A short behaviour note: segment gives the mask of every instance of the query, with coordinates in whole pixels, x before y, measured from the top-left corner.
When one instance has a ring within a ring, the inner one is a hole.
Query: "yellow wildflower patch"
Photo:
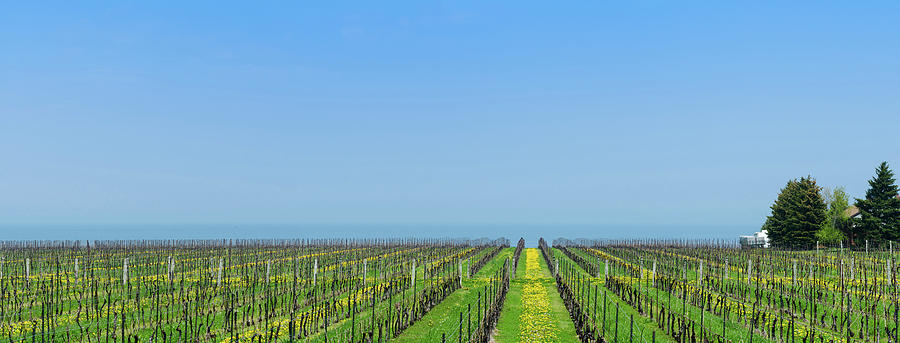
[[[541,271],[538,249],[527,249],[525,253],[526,270],[522,292],[523,310],[519,320],[519,334],[520,342],[551,342],[556,341],[556,327],[552,320],[550,301],[544,282],[546,280]]]

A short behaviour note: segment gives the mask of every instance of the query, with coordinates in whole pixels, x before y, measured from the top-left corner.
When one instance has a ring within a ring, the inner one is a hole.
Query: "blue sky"
[[[471,227],[566,227],[568,236],[589,237],[699,235],[724,237],[758,228],[780,188],[790,179],[811,174],[824,186],[844,185],[852,196],[862,196],[877,164],[884,160],[899,168],[900,136],[900,26],[898,2],[793,2],[597,2],[549,5],[525,2],[330,2],[322,3],[145,2],[6,4],[0,17],[0,223],[9,238],[48,238],[57,233],[40,227],[95,226],[94,237],[117,236],[124,224],[186,227],[171,234],[191,235],[190,226],[267,227],[229,231],[231,235],[325,235],[319,227],[379,227],[386,235],[420,233],[413,229],[391,231],[390,227],[423,228],[422,234],[439,235],[455,227],[469,227],[468,236],[488,231]],[[336,229],[327,233],[362,234],[365,229]],[[15,227],[37,227],[12,236]]]

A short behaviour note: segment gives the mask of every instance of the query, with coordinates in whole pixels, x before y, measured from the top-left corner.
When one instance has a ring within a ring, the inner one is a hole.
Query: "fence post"
[[[461,343],[462,341],[462,324],[463,314],[461,311],[459,315],[458,328],[458,343]]]
[[[619,321],[619,306],[617,302],[616,307],[615,325],[614,336],[614,342],[618,343],[617,342],[618,327]]]
[[[594,301],[592,315],[592,323],[595,330],[594,330],[596,333],[597,307],[597,300],[598,296],[597,293],[598,289],[598,285],[594,284]]]
[[[351,331],[351,342],[355,341],[356,321],[356,293],[354,293],[353,298],[352,312]],[[350,307],[348,303],[348,308]]]
[[[701,289],[701,295],[702,301],[701,299],[700,328],[700,334],[699,334],[701,343],[703,341],[704,333],[704,315],[706,311],[705,310],[705,303],[706,299],[703,295],[703,291]]]
[[[471,340],[471,304],[468,304],[467,307],[467,340]]]
[[[601,337],[604,337],[606,333],[605,328],[606,328],[607,312],[607,294],[604,290],[603,305],[603,319],[602,324]]]
[[[478,296],[478,301],[477,322],[479,323],[479,327],[482,320],[482,316],[481,303],[482,305],[481,298],[481,293],[479,293]],[[484,308],[487,309],[487,306]]]

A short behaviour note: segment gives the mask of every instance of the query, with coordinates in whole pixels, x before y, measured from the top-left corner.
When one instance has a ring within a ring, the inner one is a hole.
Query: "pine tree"
[[[820,188],[812,177],[805,177],[798,180],[790,180],[781,191],[772,207],[772,213],[767,219],[765,227],[772,242],[775,246],[800,248],[813,246],[816,240],[816,234],[823,226],[826,221],[826,206],[820,194]]]
[[[900,201],[897,197],[898,193],[898,187],[895,183],[893,172],[889,168],[887,162],[882,162],[876,170],[876,174],[869,182],[870,187],[866,193],[865,199],[856,199],[856,205],[860,211],[860,216],[854,223],[863,237],[872,240],[897,240],[900,236]]]
[[[790,180],[778,195],[775,202],[771,207],[771,214],[767,219],[763,227],[767,232],[772,244],[779,246],[789,241],[789,234],[785,230],[789,216],[789,209],[794,201],[790,198],[797,194],[797,186],[798,184],[796,180]]]
[[[792,230],[793,234],[791,245],[795,247],[810,247],[814,245],[816,240],[816,234],[825,224],[827,220],[826,205],[821,196],[821,189],[812,177],[808,176],[800,179],[798,187],[800,191],[795,214],[796,218],[795,225]]]

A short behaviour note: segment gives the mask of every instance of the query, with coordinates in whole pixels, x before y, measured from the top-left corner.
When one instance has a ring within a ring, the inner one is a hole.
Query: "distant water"
[[[233,225],[217,224],[161,225],[126,224],[120,225],[80,225],[37,225],[33,224],[21,225],[0,224],[0,240],[108,240],[131,239],[227,239],[250,238],[262,239],[283,238],[402,238],[406,237],[427,238],[491,238],[506,237],[514,242],[523,236],[529,246],[535,246],[539,237],[551,240],[561,237],[573,239],[579,238],[602,239],[634,238],[681,239],[720,239],[737,240],[738,235],[752,233],[759,228],[752,226],[674,225],[514,225],[508,224],[476,225],[472,224],[460,225],[425,224],[421,225],[405,224],[392,225],[388,224],[327,224],[323,225],[307,224],[288,225],[284,224],[239,224]]]

